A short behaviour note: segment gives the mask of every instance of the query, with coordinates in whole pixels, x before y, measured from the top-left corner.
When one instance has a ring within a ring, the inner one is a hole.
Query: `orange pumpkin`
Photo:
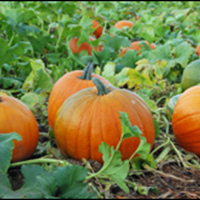
[[[123,29],[121,28],[128,26],[129,28],[133,28],[131,27],[135,24],[134,23],[128,20],[123,20],[119,21],[113,26],[119,29]]]
[[[137,20],[141,19],[140,18],[140,16],[138,15],[134,18]]]
[[[91,28],[96,28],[94,32],[95,37],[98,38],[102,35],[103,29],[103,28],[99,22],[95,20],[91,20],[91,21],[93,25],[92,24]]]
[[[3,133],[8,133],[15,132],[19,134],[22,138],[22,140],[18,141],[14,140],[14,148],[12,152],[12,157],[11,161],[14,162],[24,160],[30,157],[34,152],[37,146],[39,138],[39,132],[36,120],[32,112],[31,111],[24,103],[17,99],[13,97],[9,96],[0,96],[0,134]]]
[[[200,44],[198,44],[195,49],[197,56],[200,56]]]
[[[142,41],[135,41],[133,42],[132,42],[130,47],[126,47],[122,49],[121,54],[121,56],[125,56],[123,55],[128,52],[130,50],[134,50],[138,51],[139,56],[141,54],[140,50],[140,46],[143,45],[139,43]],[[155,49],[156,45],[153,43],[150,44],[150,46],[149,43],[145,40],[144,42],[148,45],[149,45],[149,47],[152,49]]]
[[[88,53],[88,55],[92,55],[92,47],[86,42],[80,43],[82,44],[78,47],[77,43],[79,39],[80,38],[72,38],[70,41],[69,45],[71,50],[74,55],[75,52],[79,53],[84,50],[86,50]],[[99,44],[98,48],[94,47],[95,50],[100,52],[101,50],[102,52],[102,46]],[[90,41],[96,40],[94,38],[90,36],[90,38],[89,36]]]
[[[150,110],[144,100],[135,93],[125,89],[114,88],[113,86],[106,86],[97,78],[93,78],[96,87],[87,88],[76,93],[66,100],[60,108],[57,113],[54,126],[54,133],[57,146],[64,155],[68,155],[73,158],[78,160],[82,160],[82,158],[96,160],[102,163],[102,153],[99,152],[99,146],[102,141],[108,143],[110,147],[112,146],[116,147],[120,139],[122,131],[121,122],[119,118],[120,115],[118,111],[127,112],[132,126],[137,125],[142,132],[142,135],[146,137],[147,141],[152,147],[155,137],[155,131],[153,119]],[[119,149],[122,154],[122,159],[128,159],[134,153],[140,142],[140,139],[136,137],[128,138],[123,140]]]
[[[181,147],[190,152],[192,152],[200,156],[200,103],[200,86],[198,85],[199,86],[194,86],[184,91],[180,96],[175,106],[174,111],[172,117],[172,124],[173,132],[178,143]]]
[[[54,127],[54,122],[56,114],[58,110],[65,100],[71,96],[73,94],[85,88],[91,87],[95,86],[91,79],[94,77],[97,77],[103,81],[103,83],[107,84],[111,84],[111,83],[101,76],[96,74],[92,73],[93,67],[93,65],[89,63],[84,70],[78,70],[72,71],[68,73],[63,76],[56,82],[51,91],[48,103],[48,120],[49,124],[53,129]]]

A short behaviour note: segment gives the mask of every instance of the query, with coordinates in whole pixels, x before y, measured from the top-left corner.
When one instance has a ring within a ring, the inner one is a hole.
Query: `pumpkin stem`
[[[0,102],[2,102],[2,99],[0,95]]]
[[[95,77],[93,78],[92,79],[93,82],[97,88],[98,92],[98,95],[104,95],[109,93],[110,92],[101,81],[101,80]]]
[[[83,72],[82,76],[79,76],[80,79],[85,80],[91,80],[92,78],[93,64],[94,63],[88,63],[88,64],[85,68]]]

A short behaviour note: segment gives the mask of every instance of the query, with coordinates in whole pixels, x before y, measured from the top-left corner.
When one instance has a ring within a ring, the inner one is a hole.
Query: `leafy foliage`
[[[40,165],[22,165],[21,171],[24,177],[24,185],[19,189],[13,191],[7,172],[12,165],[10,162],[14,146],[12,141],[21,139],[17,133],[0,134],[0,198],[97,198],[96,193],[87,191],[88,185],[84,180],[91,181],[90,177],[96,177],[100,182],[107,181],[108,185],[117,184],[123,191],[128,192],[130,187],[141,194],[148,195],[149,189],[129,181],[130,169],[142,170],[146,164],[155,170],[157,164],[163,161],[179,160],[184,166],[198,169],[197,165],[191,165],[200,161],[185,158],[186,153],[182,150],[179,152],[173,143],[174,139],[171,127],[171,116],[166,107],[171,98],[182,93],[181,79],[184,68],[193,61],[198,59],[195,48],[200,42],[200,18],[199,14],[200,2],[175,1],[171,2],[163,1],[155,2],[151,1],[117,2],[96,2],[86,1],[82,2],[48,1],[35,1],[19,2],[1,1],[0,6],[0,47],[0,95],[9,95],[14,96],[26,104],[36,116],[40,130],[40,139],[44,142],[40,142],[34,155],[39,158],[38,163],[46,162]],[[140,156],[128,161],[122,161],[119,150],[102,143],[98,149],[103,153],[104,163],[98,173],[88,172],[84,167],[74,166],[68,166],[56,147],[52,130],[48,129],[47,114],[48,98],[53,86],[58,79],[66,73],[75,70],[83,69],[90,62],[94,62],[94,72],[101,75],[111,82],[114,86],[128,89],[135,92],[142,97],[152,111],[156,130],[156,138],[161,144],[150,154],[148,145],[137,127],[131,127],[128,118],[125,113],[121,113],[121,119],[123,132],[121,140],[127,137],[139,137],[141,142],[136,153]],[[73,54],[69,45],[69,40],[75,37],[79,37],[78,46],[83,42],[88,42],[92,48],[92,55],[88,55],[86,51]],[[150,43],[154,43],[157,47],[152,50],[146,45],[140,48],[141,55],[135,50],[129,50],[121,57],[122,48],[129,48],[132,41],[142,41],[146,40]],[[100,38],[90,41],[89,36],[94,37],[93,31],[90,27],[92,18],[96,20],[103,26],[103,32]],[[116,22],[124,19],[131,20],[134,24],[131,29],[125,28],[121,30],[113,27]],[[172,148],[178,156],[166,156]],[[94,50],[100,44],[104,48],[99,52]],[[51,164],[47,164],[51,156],[55,158]],[[41,154],[48,157],[41,158]],[[160,150],[165,147],[163,151]]]

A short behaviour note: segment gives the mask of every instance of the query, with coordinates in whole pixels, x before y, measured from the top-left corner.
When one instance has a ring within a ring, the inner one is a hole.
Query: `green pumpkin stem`
[[[82,75],[78,77],[81,79],[84,80],[91,80],[92,78],[93,64],[94,63],[88,63],[88,64],[85,68]]]
[[[98,95],[105,95],[109,93],[109,91],[101,81],[100,79],[99,81],[99,79],[95,77],[93,78],[92,79],[93,82],[97,88],[98,92]]]

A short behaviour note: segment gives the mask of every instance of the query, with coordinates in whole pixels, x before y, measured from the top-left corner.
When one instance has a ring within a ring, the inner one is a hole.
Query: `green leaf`
[[[10,198],[16,199],[18,198],[19,200],[21,196],[12,190],[12,187],[8,177],[8,174],[4,174],[0,172],[0,181],[1,179],[0,184],[0,198],[5,198],[12,199]]]
[[[119,73],[115,75],[116,82],[119,87],[123,86],[127,83],[129,79],[128,72],[130,68],[126,67],[122,69]]]
[[[37,60],[29,59],[32,69],[32,71],[26,79],[22,87],[24,89],[27,91],[32,90],[36,91],[38,89],[43,90],[47,90],[51,91],[52,88],[54,84],[51,77],[46,69],[45,70],[44,63],[39,59]]]
[[[20,100],[28,106],[28,107],[33,113],[37,113],[38,111],[37,107],[38,107],[42,110],[45,110],[43,109],[47,106],[45,106],[45,102],[49,95],[49,93],[42,92],[38,94],[37,94],[33,92],[28,92],[30,93],[25,93],[21,98]]]
[[[135,50],[129,50],[123,57],[119,57],[119,58],[115,60],[116,62],[122,64],[127,67],[134,68],[135,68],[136,65],[135,64],[140,58],[139,59],[138,52]]]
[[[99,147],[99,151],[103,154],[103,157],[104,163],[101,169],[98,173],[98,174],[102,174],[105,175],[113,180],[117,183],[119,187],[127,193],[129,193],[129,190],[124,181],[124,180],[127,176],[129,169],[129,162],[128,160],[124,161],[122,161],[121,157],[121,153],[113,148],[113,145],[110,149],[109,146],[107,143],[102,142]]]
[[[81,19],[79,24],[85,29],[89,29],[92,24],[90,17],[87,15],[86,15],[81,18],[83,19]]]
[[[182,43],[174,47],[174,51],[173,51],[176,57],[176,62],[180,64],[183,68],[185,68],[189,62],[189,59],[192,54],[194,51],[193,47],[187,42],[182,42]]]
[[[119,36],[120,35],[115,35],[115,37],[112,36],[108,34],[104,34],[102,39],[104,42],[103,41],[103,46],[106,48],[110,48],[113,52],[117,51],[116,52],[122,47],[127,47],[131,45],[131,44],[127,37]]]
[[[13,133],[1,133],[0,136],[0,168],[0,172],[5,173],[6,173],[10,165],[10,162],[12,158],[12,151],[14,148],[14,144],[12,140],[22,140],[21,136],[15,132],[11,132]]]
[[[35,85],[34,90],[38,89],[47,90],[51,91],[51,90],[53,86],[54,85],[52,80],[51,79],[50,75],[47,73],[45,69],[39,68],[41,69],[37,69],[35,73],[36,78],[36,82]]]
[[[109,59],[110,59],[111,55],[110,49],[106,48],[105,48],[100,52],[96,51],[95,54],[92,50],[92,55],[94,64],[96,64],[100,66],[101,67],[102,67],[106,64]]]
[[[141,135],[142,133],[138,127],[136,126],[131,126],[131,124],[129,120],[128,114],[125,112],[118,112],[120,113],[120,117],[122,129],[122,139],[125,139],[131,137],[140,137],[140,133]]]
[[[10,88],[11,86],[13,89],[17,89],[21,88],[21,87],[23,83],[21,81],[17,80],[14,78],[2,77],[1,81],[2,81],[3,88],[6,89]]]
[[[150,43],[154,41],[155,35],[154,29],[151,25],[148,25],[141,27],[139,35]]]
[[[76,165],[72,166],[68,166],[62,167],[57,168],[57,170],[53,172],[54,176],[56,180],[56,184],[60,187],[61,191],[61,194],[58,196],[61,198],[67,198],[80,199],[84,199],[97,198],[96,194],[92,191],[93,192],[88,192],[88,186],[84,181],[88,172],[88,170],[83,167]]]
[[[150,99],[148,95],[144,93],[141,93],[141,92],[137,94],[147,103],[148,107],[152,110],[156,110],[157,108],[156,102]]]
[[[56,198],[55,196],[56,190],[57,192],[58,187],[55,183],[55,179],[52,174],[53,173],[49,173],[47,174],[43,174],[39,176],[36,177],[36,178],[38,182],[39,189],[43,195],[43,198],[47,199],[51,199],[51,198],[55,199],[59,199],[59,197]]]
[[[129,79],[127,83],[128,84],[128,88],[136,87],[138,86],[145,85],[149,86],[153,85],[153,82],[152,82],[147,74],[142,74],[135,69],[129,69],[128,73]]]
[[[102,76],[108,80],[108,81],[114,85],[115,85],[115,75],[114,77],[115,73],[115,63],[113,62],[107,62],[107,63],[104,67],[102,74]]]
[[[145,137],[140,137],[140,143],[135,153],[138,153],[139,154],[141,158],[145,160],[147,157],[150,151],[151,147],[152,146],[148,143],[147,142]]]
[[[138,153],[142,159],[146,159],[150,151],[151,145],[146,141],[146,137],[142,136],[142,132],[140,130],[137,126],[131,126],[131,124],[127,113],[125,112],[120,112],[120,118],[122,125],[122,131],[123,129],[122,136],[122,140],[123,138],[132,137],[139,137],[140,139],[140,143],[135,152],[134,151],[130,158],[130,159],[135,155]]]

